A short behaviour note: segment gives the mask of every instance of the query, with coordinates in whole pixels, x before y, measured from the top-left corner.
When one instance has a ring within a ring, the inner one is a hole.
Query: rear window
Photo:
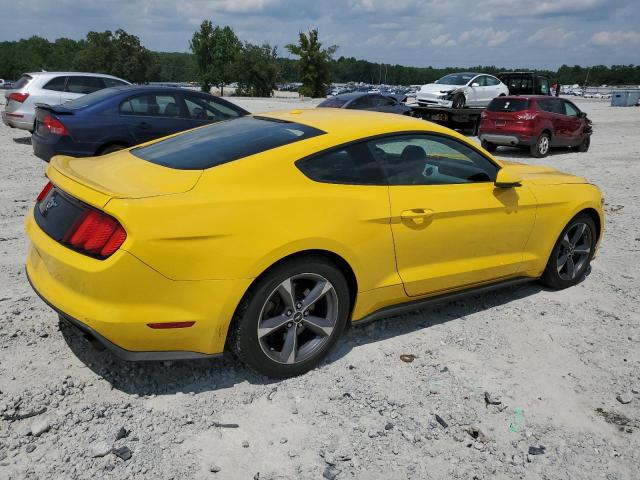
[[[340,108],[347,103],[348,100],[340,98],[329,98],[318,104],[318,107]]]
[[[499,97],[492,100],[488,106],[486,110],[497,112],[515,112],[525,110],[529,108],[529,100],[525,99],[516,99],[503,97]]]
[[[20,89],[24,87],[34,78],[29,75],[25,74],[20,77],[20,78],[17,82],[13,84],[12,89]]]
[[[64,103],[64,107],[70,109],[79,109],[87,107],[97,103],[103,100],[112,96],[117,90],[111,88],[107,88],[94,92]]]
[[[171,168],[185,170],[206,169],[235,160],[326,133],[318,129],[305,125],[262,117],[244,117],[214,124],[165,139],[148,146],[132,149],[131,153],[146,161]]]

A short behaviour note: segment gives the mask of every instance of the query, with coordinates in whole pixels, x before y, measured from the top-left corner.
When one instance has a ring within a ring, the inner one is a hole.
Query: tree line
[[[322,47],[317,30],[299,33],[298,43],[285,46],[286,51],[295,58],[283,58],[276,47],[269,44],[257,45],[241,41],[230,26],[215,26],[209,21],[204,21],[190,40],[190,52],[152,52],[142,45],[139,38],[121,29],[115,31],[89,32],[85,38],[80,40],[61,38],[52,41],[36,36],[21,40],[0,42],[0,78],[15,80],[24,72],[45,70],[52,71],[70,70],[109,73],[135,83],[156,82],[199,82],[205,91],[212,86],[222,87],[231,83],[238,83],[236,95],[269,96],[277,83],[302,83],[301,93],[311,96],[322,96],[329,82],[362,82],[371,84],[414,85],[429,83],[449,73],[466,70],[494,74],[510,70],[493,66],[447,67],[443,68],[408,66],[376,63],[345,56],[333,59],[338,46]],[[563,65],[558,70],[536,70],[561,84],[614,85],[640,85],[640,65],[623,65],[583,67]]]

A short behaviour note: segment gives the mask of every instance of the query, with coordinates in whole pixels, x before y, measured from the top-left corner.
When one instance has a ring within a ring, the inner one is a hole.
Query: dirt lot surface
[[[199,362],[124,363],[106,352],[97,352],[68,329],[60,326],[56,315],[29,289],[23,265],[27,244],[22,223],[44,183],[44,164],[32,155],[28,133],[0,126],[0,478],[85,479],[219,479],[406,479],[638,479],[640,461],[640,108],[611,108],[605,101],[577,101],[593,118],[595,131],[589,153],[558,151],[540,162],[587,177],[605,191],[607,219],[604,241],[590,275],[582,284],[562,292],[545,290],[533,283],[420,311],[351,330],[321,367],[299,378],[272,382],[251,373],[231,358]],[[313,105],[297,101],[245,100],[237,102],[252,112]],[[504,149],[497,156],[533,164],[522,151]],[[400,360],[401,353],[418,357],[410,364]]]

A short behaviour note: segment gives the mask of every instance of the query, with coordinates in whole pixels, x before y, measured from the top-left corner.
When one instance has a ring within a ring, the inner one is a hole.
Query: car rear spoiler
[[[67,108],[62,105],[51,105],[43,103],[35,103],[35,107],[43,110],[47,110],[53,112],[57,114],[68,115],[72,115],[73,111]]]

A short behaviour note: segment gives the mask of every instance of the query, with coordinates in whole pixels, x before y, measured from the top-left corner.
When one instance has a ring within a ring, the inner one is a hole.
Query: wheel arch
[[[131,146],[130,142],[129,142],[117,139],[119,140],[110,140],[102,144],[96,149],[95,154],[96,156],[100,155],[103,151],[109,147],[116,145],[119,145],[125,147],[123,148],[128,148]]]
[[[597,232],[596,233],[597,237],[596,238],[596,242],[599,242],[602,232],[602,220],[596,209],[591,207],[587,207],[579,211],[576,215],[582,214],[586,214],[593,220],[596,227]]]

